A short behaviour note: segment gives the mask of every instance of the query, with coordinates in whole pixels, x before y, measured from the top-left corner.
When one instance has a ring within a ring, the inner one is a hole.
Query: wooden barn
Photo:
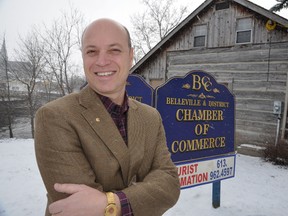
[[[219,83],[226,84],[231,91],[235,95],[236,131],[235,141],[239,151],[250,151],[251,155],[259,148],[275,143],[276,139],[286,138],[288,134],[287,113],[288,89],[288,20],[269,11],[247,0],[206,0],[171,32],[168,36],[161,41],[145,56],[131,68],[131,73],[141,74],[154,88],[174,76],[181,76],[192,70],[203,70],[213,75]],[[281,116],[273,114],[274,101],[281,101],[282,107]]]

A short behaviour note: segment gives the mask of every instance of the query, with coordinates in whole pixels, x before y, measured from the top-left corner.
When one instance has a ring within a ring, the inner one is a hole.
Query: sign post
[[[212,204],[214,208],[216,208],[220,207],[220,202],[221,186],[221,181],[217,181],[217,182],[212,183]]]

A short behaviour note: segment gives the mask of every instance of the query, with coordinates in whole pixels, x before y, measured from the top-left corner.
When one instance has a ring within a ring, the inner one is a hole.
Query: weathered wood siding
[[[236,114],[236,144],[249,143],[254,143],[260,145],[264,145],[275,141],[277,117],[273,113],[273,102],[276,100],[285,101],[286,89],[286,84],[288,69],[288,42],[277,43],[250,45],[234,47],[205,49],[201,50],[177,51],[168,52],[167,63],[167,76],[168,78],[185,74],[192,70],[203,70],[213,75],[218,82],[229,83],[235,96]]]

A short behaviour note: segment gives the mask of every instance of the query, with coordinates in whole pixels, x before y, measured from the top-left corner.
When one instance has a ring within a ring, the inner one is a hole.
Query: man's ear
[[[129,58],[130,56],[130,67],[132,67],[134,59],[134,50],[135,49],[131,48],[130,49],[129,56],[130,54]]]

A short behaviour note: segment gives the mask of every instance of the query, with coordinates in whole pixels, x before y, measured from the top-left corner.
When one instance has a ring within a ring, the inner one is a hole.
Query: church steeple
[[[5,60],[6,61],[8,61],[8,57],[7,53],[6,44],[5,37],[4,37],[2,45],[0,52],[0,60],[1,62]]]

